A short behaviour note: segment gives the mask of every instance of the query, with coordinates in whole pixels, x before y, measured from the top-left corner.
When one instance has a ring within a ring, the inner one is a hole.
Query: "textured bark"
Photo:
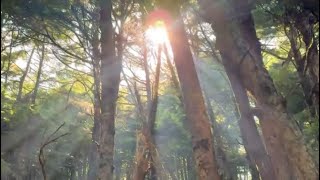
[[[100,121],[99,116],[95,111],[94,118],[94,124],[92,132],[92,141],[90,145],[90,153],[88,158],[89,164],[89,168],[88,172],[87,177],[88,180],[93,180],[97,178],[97,174],[99,161],[98,156],[98,147],[99,137]],[[95,110],[97,108],[95,104],[94,106]]]
[[[271,157],[272,162],[274,166],[277,179],[285,179],[283,180],[295,179],[293,169],[291,165],[287,156],[287,154],[283,146],[280,138],[279,135],[280,134],[279,129],[273,127],[278,125],[278,121],[270,118],[265,118],[261,116],[259,116],[262,132],[266,146],[266,148]]]
[[[115,53],[114,33],[113,32],[111,12],[112,12],[112,4],[111,0],[100,0],[100,21],[101,39],[100,37],[101,45],[101,110],[100,137],[98,149],[99,155],[99,166],[98,175],[97,179],[102,180],[113,179],[113,164],[114,146],[115,124],[115,119],[116,103],[118,95],[121,67],[121,62],[116,58]]]
[[[263,66],[259,42],[254,31],[254,25],[252,19],[251,14],[247,12],[247,16],[239,16],[238,25],[235,23],[232,29],[230,18],[223,10],[213,11],[209,2],[205,0],[200,0],[200,5],[203,9],[206,16],[206,20],[211,23],[213,28],[216,33],[217,41],[217,47],[221,53],[228,57],[226,64],[230,67],[236,67],[239,71],[239,75],[243,81],[244,86],[255,98],[257,102],[257,106],[261,109],[263,116],[261,122],[264,137],[267,147],[267,149],[271,156],[273,164],[279,167],[276,171],[276,175],[278,179],[309,179],[313,180],[318,178],[318,171],[302,139],[302,136],[291,123],[291,118],[287,112],[283,97],[278,94],[268,72]],[[277,164],[278,157],[282,159],[282,165]],[[223,6],[218,9],[224,9]],[[234,32],[238,33],[236,37]]]
[[[92,141],[90,146],[89,163],[89,167],[87,179],[90,180],[94,180],[97,178],[98,164],[98,148],[97,150],[98,145],[100,132],[101,110],[101,99],[100,95],[101,91],[101,85],[100,87],[101,82],[100,75],[100,64],[101,60],[100,55],[99,46],[98,31],[96,30],[93,36],[93,41],[91,42],[93,49],[93,68],[94,88],[93,92],[94,98],[94,104],[93,102],[94,110],[94,121],[92,133]]]
[[[135,160],[136,163],[134,168],[132,180],[144,180],[148,172],[153,164],[152,164],[151,160],[153,152],[155,149],[151,135],[147,125],[144,125],[143,129],[137,134],[137,147],[136,151]]]
[[[247,88],[254,95],[267,118],[266,119],[262,119],[263,123],[270,123],[269,120],[278,122],[273,122],[273,127],[269,127],[274,129],[274,133],[278,132],[280,134],[273,134],[279,138],[288,157],[289,163],[293,168],[295,178],[300,179],[318,179],[318,170],[303,141],[302,135],[292,123],[292,119],[287,112],[283,97],[279,94],[277,92],[270,76],[263,66],[262,62],[261,49],[259,41],[254,30],[254,23],[250,12],[251,8],[246,10],[247,16],[240,19],[240,25],[242,41],[246,41],[248,43],[249,53],[249,58],[244,59],[245,63],[241,67],[242,75],[240,75],[246,79],[252,78],[252,83],[247,83]],[[255,78],[252,74],[253,71],[256,76]],[[245,0],[241,3],[246,4]],[[252,68],[251,72],[247,70]]]
[[[245,148],[251,160],[258,166],[260,174],[262,179],[267,179],[271,180],[276,179],[275,173],[271,162],[261,139],[251,112],[248,98],[245,90],[240,79],[236,69],[232,69],[225,63],[229,61],[228,60],[223,53],[222,55],[223,63],[230,81],[234,94],[237,104],[238,109],[241,116],[239,122],[240,131],[242,136]]]
[[[212,136],[209,122],[203,98],[192,55],[189,46],[186,34],[182,20],[178,17],[174,24],[168,24],[169,37],[173,53],[179,80],[181,85],[184,107],[187,117],[187,125],[191,133],[192,137],[193,154],[195,159],[197,172],[200,180],[218,180],[221,178],[218,174],[217,166],[215,162],[213,146],[212,145]]]

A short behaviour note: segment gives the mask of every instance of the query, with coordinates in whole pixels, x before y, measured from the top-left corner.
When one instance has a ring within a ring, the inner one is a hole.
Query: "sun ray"
[[[146,38],[150,45],[156,48],[157,47],[160,45],[168,42],[168,36],[167,31],[166,29],[163,21],[158,21],[156,22],[146,30],[145,34],[146,36]]]

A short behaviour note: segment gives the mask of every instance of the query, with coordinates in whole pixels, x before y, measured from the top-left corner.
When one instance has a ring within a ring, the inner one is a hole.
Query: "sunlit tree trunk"
[[[43,43],[41,49],[41,54],[39,62],[38,70],[35,84],[33,91],[33,93],[31,97],[31,100],[32,104],[35,104],[36,99],[38,92],[40,84],[41,77],[43,65],[44,60],[45,56],[45,46]]]
[[[243,60],[252,65],[256,62],[254,69],[257,75],[254,79],[252,84],[248,83],[247,88],[255,97],[262,110],[265,118],[261,120],[269,123],[269,119],[276,120],[278,124],[274,123],[272,128],[278,130],[279,135],[273,134],[280,139],[282,144],[287,154],[290,163],[293,168],[295,178],[302,179],[318,179],[318,170],[303,141],[301,132],[299,132],[292,122],[292,118],[287,112],[283,97],[277,93],[271,78],[267,71],[263,68],[260,43],[255,31],[254,22],[249,8],[243,8],[241,12],[247,15],[240,19],[240,27],[242,34],[242,39],[246,40],[252,50],[248,51],[251,54],[249,59]],[[240,6],[244,7],[248,6],[247,0],[241,0]],[[244,69],[241,71],[244,73]],[[252,74],[250,74],[252,79]]]
[[[99,133],[100,135],[98,148],[99,156],[99,161],[98,180],[107,180],[113,177],[113,171],[114,169],[113,164],[114,146],[115,124],[115,119],[116,103],[118,96],[119,85],[120,81],[121,63],[115,56],[115,49],[114,34],[113,30],[111,13],[112,11],[112,0],[100,0],[100,21],[101,39],[100,37],[101,45],[101,120],[100,127],[101,131]]]
[[[149,171],[152,180],[160,178],[161,172],[161,168],[157,153],[156,152],[156,148],[154,136],[154,129],[156,117],[157,108],[158,104],[158,93],[160,76],[161,60],[161,55],[162,51],[161,47],[159,47],[157,59],[157,62],[155,78],[154,87],[152,88],[150,82],[150,76],[146,62],[147,61],[146,56],[144,57],[147,83],[146,83],[148,98],[147,96],[148,101],[147,106],[147,117],[144,123],[143,123],[141,131],[137,135],[137,141],[136,154],[135,156],[136,162],[133,174],[133,180],[137,180],[144,179]],[[135,86],[136,97],[140,99],[137,100],[138,104],[139,102],[138,107],[141,107],[140,97]],[[153,90],[151,93],[151,89]]]
[[[30,55],[29,59],[28,59],[26,68],[22,75],[21,79],[20,77],[19,85],[18,94],[16,100],[18,103],[21,100],[22,96],[23,85],[26,77],[28,73],[30,66],[31,62],[35,49],[36,48],[33,48]]]
[[[229,56],[228,60],[225,64],[231,67],[237,67],[244,86],[255,98],[262,115],[260,116],[263,134],[267,147],[268,152],[270,153],[273,164],[279,168],[275,170],[278,179],[318,179],[318,171],[302,139],[301,133],[295,128],[291,122],[291,117],[288,115],[283,97],[277,92],[271,78],[267,71],[263,66],[259,40],[256,36],[252,17],[249,8],[236,11],[238,13],[242,14],[237,21],[239,23],[233,31],[238,33],[236,37],[231,32],[231,24],[230,17],[226,15],[224,11],[214,11],[212,6],[206,1],[200,0],[200,5],[205,12],[204,14],[207,21],[211,23],[213,28],[216,33],[217,41],[217,47],[222,55]],[[279,165],[276,156],[282,159],[283,164]],[[225,9],[223,6],[217,9]],[[278,148],[276,152],[274,148]],[[241,3],[245,3],[243,0]]]
[[[4,74],[4,80],[5,78],[4,84],[4,88],[1,89],[1,93],[4,94],[5,94],[6,90],[7,90],[8,82],[9,73],[11,65],[13,61],[12,60],[12,53],[14,38],[13,39],[14,30],[12,30],[11,34],[11,38],[9,47],[8,60],[6,69],[3,73],[1,72],[1,75]],[[1,64],[1,71],[2,71],[5,66]]]
[[[180,81],[184,106],[187,117],[187,125],[192,136],[192,144],[193,154],[195,159],[197,172],[200,180],[219,180],[220,178],[214,156],[214,152],[212,144],[212,136],[209,122],[198,78],[186,34],[182,20],[178,17],[175,22],[171,24],[166,24],[169,32],[169,37],[174,57],[175,64],[177,69],[178,77]]]
[[[242,83],[238,73],[237,69],[229,67],[227,63],[229,60],[224,53],[222,56],[223,62],[233,90],[237,105],[240,115],[239,125],[245,148],[250,157],[251,161],[252,159],[258,167],[262,178],[265,179],[276,179],[273,167],[259,134],[250,108],[249,101],[247,96],[246,91],[242,85]]]

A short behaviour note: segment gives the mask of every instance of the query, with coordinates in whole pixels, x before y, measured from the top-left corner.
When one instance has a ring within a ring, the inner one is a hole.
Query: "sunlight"
[[[156,47],[164,43],[166,44],[168,41],[168,37],[166,29],[163,21],[156,21],[153,26],[151,26],[147,29],[145,33],[147,41],[150,42],[151,46]]]

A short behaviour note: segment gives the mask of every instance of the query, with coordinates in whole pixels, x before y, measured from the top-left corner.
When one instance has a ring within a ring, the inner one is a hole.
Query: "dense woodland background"
[[[38,179],[63,180],[112,180],[141,180],[145,179],[178,180],[258,179],[269,180],[317,180],[319,176],[319,0],[259,0],[255,1],[243,0],[56,0],[3,0],[1,4],[1,180],[34,180]],[[158,30],[150,30],[150,26],[156,23]],[[167,36],[161,34],[165,24]]]

